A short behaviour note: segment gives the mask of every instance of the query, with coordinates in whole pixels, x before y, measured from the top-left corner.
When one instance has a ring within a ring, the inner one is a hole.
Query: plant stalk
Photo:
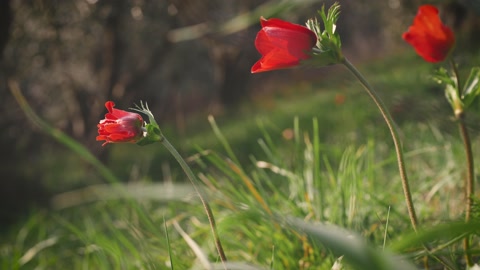
[[[472,195],[474,194],[474,183],[475,179],[474,168],[474,163],[471,143],[469,134],[465,122],[465,114],[462,107],[462,109],[454,111],[455,116],[459,124],[459,128],[463,143],[466,157],[467,169],[467,176],[465,180],[465,222],[469,222],[471,218],[471,214],[473,203]],[[468,235],[463,239],[463,245],[465,254],[465,258],[467,266],[469,267],[473,265],[473,261],[470,252],[469,254],[470,244],[470,239]],[[456,79],[457,87],[457,93],[459,97],[461,96],[461,92],[460,92],[463,87],[460,80],[460,75],[456,64],[452,57],[450,59],[450,63]]]
[[[463,112],[456,115],[457,119],[459,122],[459,127],[464,147],[466,158],[467,172],[467,176],[465,180],[465,195],[466,199],[465,210],[465,222],[469,222],[471,218],[471,214],[472,208],[473,203],[472,196],[474,192],[474,165],[472,149],[471,143],[469,135],[468,130],[465,123],[465,115]],[[464,249],[465,253],[465,259],[468,267],[473,266],[473,261],[469,252],[470,246],[470,239],[468,234],[464,239],[463,244]]]
[[[213,213],[210,206],[206,200],[204,195],[200,188],[197,184],[197,179],[190,168],[185,161],[178,152],[168,140],[163,136],[161,142],[174,157],[180,165],[187,176],[199,197],[207,216],[214,238],[215,245],[220,257],[222,263],[225,269],[227,269],[226,265],[227,259],[220,240],[217,229]]]
[[[396,127],[395,123],[389,112],[381,99],[378,95],[373,88],[364,77],[348,59],[344,57],[342,60],[342,64],[359,80],[368,94],[373,100],[376,105],[380,111],[388,127],[392,137],[395,148],[398,166],[399,170],[406,203],[409,216],[413,230],[416,231],[418,230],[418,221],[413,203],[405,166],[404,161],[404,155],[401,144],[398,131]]]

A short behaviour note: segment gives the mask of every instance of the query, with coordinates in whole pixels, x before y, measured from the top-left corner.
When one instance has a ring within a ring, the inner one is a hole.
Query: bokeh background
[[[302,24],[324,5],[329,6],[334,1],[282,0],[87,0],[53,1],[2,0],[0,6],[0,111],[0,228],[5,229],[32,209],[48,207],[50,195],[102,181],[95,170],[28,121],[9,91],[9,82],[15,81],[37,114],[50,124],[82,143],[125,181],[140,177],[147,177],[153,181],[162,181],[166,168],[159,165],[169,158],[161,148],[139,151],[135,145],[102,146],[95,139],[97,131],[96,125],[105,113],[104,101],[113,100],[119,108],[127,109],[140,101],[146,101],[166,133],[184,154],[195,153],[191,138],[209,128],[207,115],[213,115],[224,122],[253,110],[278,110],[276,99],[293,100],[313,93],[317,84],[327,83],[339,71],[339,67],[328,67],[318,70],[305,68],[250,75],[250,68],[259,57],[254,46],[255,36],[260,27],[258,21],[260,16],[280,18]],[[410,24],[418,6],[427,1],[411,0],[359,1],[341,0],[342,12],[337,28],[341,35],[345,54],[355,63],[363,64],[402,55],[407,51],[409,56],[415,57],[412,51],[401,39],[401,35]],[[445,22],[455,30],[462,47],[456,51],[476,52],[480,44],[480,1],[430,1],[439,6]],[[240,143],[247,135],[241,132],[237,139],[237,149],[246,156],[251,150]],[[407,97],[402,104],[404,113],[408,113],[409,101]],[[319,108],[316,113],[328,113]],[[336,76],[338,82],[344,78]]]

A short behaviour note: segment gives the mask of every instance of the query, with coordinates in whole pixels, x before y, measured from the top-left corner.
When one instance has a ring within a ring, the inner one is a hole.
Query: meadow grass
[[[421,74],[428,74],[431,67],[404,55],[363,67],[367,77],[384,98],[401,129],[414,203],[419,217],[419,234],[413,233],[407,214],[392,144],[385,125],[359,84],[341,73],[333,84],[318,82],[288,86],[308,88],[304,96],[294,96],[289,92],[282,97],[274,98],[275,107],[245,107],[240,114],[204,119],[205,126],[192,132],[188,138],[177,139],[167,128],[165,134],[181,150],[201,182],[216,219],[220,237],[229,261],[228,269],[333,269],[334,265],[346,269],[409,269],[424,268],[425,243],[431,245],[435,254],[451,260],[453,269],[465,269],[460,241],[466,233],[474,233],[479,225],[478,220],[468,224],[462,224],[464,204],[463,192],[464,154],[455,124],[449,117],[449,108],[443,100],[443,91]],[[52,201],[53,209],[36,211],[4,237],[7,241],[0,245],[1,269],[224,269],[216,252],[207,219],[198,198],[182,173],[159,145],[141,149],[134,145],[111,145],[112,157],[108,163],[122,183],[98,183],[56,195]],[[472,252],[478,260],[480,248],[476,235],[472,244]],[[478,132],[473,132],[474,154],[480,151]],[[430,256],[429,263],[434,270],[440,264]],[[340,93],[346,98],[343,102],[334,102]],[[82,178],[78,170],[75,177]]]

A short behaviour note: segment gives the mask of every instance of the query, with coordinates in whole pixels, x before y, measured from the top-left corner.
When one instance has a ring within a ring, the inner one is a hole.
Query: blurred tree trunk
[[[0,61],[2,60],[3,56],[3,51],[8,41],[10,32],[10,28],[12,23],[12,12],[10,6],[11,0],[5,0],[0,3],[1,7],[0,8]]]
[[[15,222],[17,218],[25,214],[28,207],[32,205],[46,205],[46,193],[41,183],[34,181],[37,179],[29,179],[26,169],[19,165],[30,159],[25,156],[25,149],[21,147],[22,141],[22,136],[17,136],[19,132],[18,126],[24,126],[15,115],[23,116],[8,90],[7,79],[11,72],[6,66],[3,60],[5,47],[10,39],[13,16],[11,8],[11,0],[0,1],[0,102],[1,100],[0,135],[0,206],[0,232]],[[6,105],[11,103],[14,107]]]
[[[250,76],[250,68],[257,56],[253,43],[256,33],[250,28],[228,35],[224,35],[214,32],[201,36],[200,40],[206,47],[209,53],[211,67],[213,71],[213,77],[214,93],[213,102],[225,107],[230,107],[234,106],[243,100],[247,95],[248,91],[247,87]],[[230,19],[244,12],[248,12],[266,1],[262,0],[229,1],[221,0],[200,1],[194,0],[170,0],[178,11],[177,16],[179,20],[184,26],[199,25],[204,24],[213,29],[218,28]]]

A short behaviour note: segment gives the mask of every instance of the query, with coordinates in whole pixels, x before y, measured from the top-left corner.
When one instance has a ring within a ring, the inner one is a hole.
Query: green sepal
[[[161,142],[165,139],[164,138],[159,126],[155,120],[155,119],[152,113],[149,109],[147,103],[140,102],[140,106],[138,105],[137,104],[135,108],[131,108],[132,110],[145,114],[149,119],[150,123],[146,124],[144,128],[145,128],[144,137],[137,142],[136,144],[142,146],[150,144],[157,142]]]
[[[471,71],[469,76],[464,86],[464,87],[462,95],[462,100],[464,104],[465,108],[468,108],[475,100],[478,95],[480,95],[480,68],[478,67],[474,67]]]
[[[336,25],[340,12],[340,5],[336,2],[329,8],[327,12],[325,10],[325,6],[323,6],[319,13],[324,25],[324,30],[322,31],[320,24],[316,18],[307,21],[306,26],[317,35],[318,40],[316,46],[313,50],[313,54],[312,58],[303,62],[319,67],[340,63],[344,59],[341,49],[341,40],[339,35],[336,31]]]
[[[340,11],[340,6],[338,2],[335,2],[329,9],[327,13],[325,13],[325,8],[323,5],[321,11],[319,11],[319,13],[321,17],[324,24],[325,30],[323,34],[321,35],[324,37],[328,37],[335,44],[339,46],[341,45],[339,36],[335,33],[336,29],[336,24],[339,17]]]
[[[455,79],[449,73],[445,68],[441,67],[434,73],[433,79],[439,83],[440,84],[451,85],[455,88],[457,88],[457,84]]]
[[[452,86],[453,85],[448,84],[445,89],[445,93],[447,100],[450,104],[456,116],[464,111],[464,105],[458,93],[457,89]]]
[[[157,142],[161,142],[164,138],[162,133],[158,125],[157,124],[153,124],[149,123],[151,124],[146,124],[145,129],[146,129],[145,136],[136,143],[138,145],[142,146],[150,144]]]
[[[451,106],[455,114],[456,115],[463,112],[465,106],[458,90],[457,80],[452,76],[449,73],[445,68],[439,68],[433,77],[439,84],[445,85],[445,95],[447,100]]]

